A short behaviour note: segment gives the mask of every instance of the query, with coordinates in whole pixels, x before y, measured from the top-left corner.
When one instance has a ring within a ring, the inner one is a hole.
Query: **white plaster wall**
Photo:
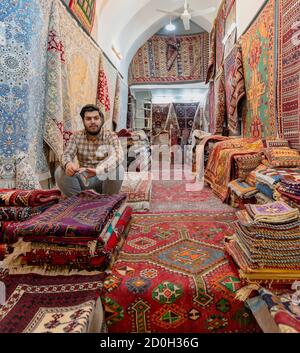
[[[258,12],[265,2],[265,0],[250,0],[252,1],[244,0],[236,0],[237,12],[237,33],[238,37],[240,37],[255,17]]]
[[[121,81],[121,87],[120,85],[121,91],[120,95],[121,97],[121,101],[120,106],[121,104],[120,113],[120,118],[118,126],[118,131],[124,128],[126,128],[127,119],[128,103],[128,87],[127,83],[122,80]]]

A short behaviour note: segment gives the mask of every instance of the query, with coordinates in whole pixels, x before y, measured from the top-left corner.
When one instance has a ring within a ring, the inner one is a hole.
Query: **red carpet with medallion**
[[[240,302],[235,300],[235,293],[241,286],[237,271],[230,265],[224,252],[224,237],[232,234],[231,224],[235,217],[234,213],[222,213],[218,214],[185,212],[167,213],[162,214],[154,213],[134,215],[131,229],[120,256],[114,265],[109,276],[105,279],[102,300],[104,307],[108,332],[115,333],[205,333],[256,332],[260,331],[250,311]]]

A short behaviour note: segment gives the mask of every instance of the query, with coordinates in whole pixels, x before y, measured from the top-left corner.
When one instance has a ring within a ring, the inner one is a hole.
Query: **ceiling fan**
[[[171,16],[180,17],[183,22],[185,30],[189,30],[190,28],[190,21],[192,18],[192,16],[195,17],[202,15],[207,15],[205,14],[213,13],[216,9],[215,7],[211,7],[204,10],[196,11],[195,11],[190,8],[188,0],[185,0],[184,5],[184,10],[182,13],[178,12],[169,11],[161,9],[157,9],[157,11],[163,13],[167,14]]]

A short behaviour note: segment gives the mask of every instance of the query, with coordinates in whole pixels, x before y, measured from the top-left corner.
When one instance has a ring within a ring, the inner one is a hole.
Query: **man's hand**
[[[77,171],[78,173],[78,168],[76,164],[72,162],[69,162],[66,166],[66,175],[70,177],[74,176]]]
[[[86,178],[91,178],[96,176],[96,169],[90,168],[81,168],[77,171],[81,174],[84,173],[86,174]]]

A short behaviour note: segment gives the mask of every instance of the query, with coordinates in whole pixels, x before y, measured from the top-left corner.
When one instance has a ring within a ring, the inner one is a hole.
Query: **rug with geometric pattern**
[[[233,231],[231,224],[235,217],[234,213],[211,214],[187,212],[161,214],[153,213],[134,215],[131,228],[123,248],[109,275],[104,282],[102,298],[108,332],[115,333],[198,333],[261,332],[251,312],[242,303],[234,299],[236,292],[241,286],[237,271],[229,262],[224,252],[224,237],[232,235]]]

